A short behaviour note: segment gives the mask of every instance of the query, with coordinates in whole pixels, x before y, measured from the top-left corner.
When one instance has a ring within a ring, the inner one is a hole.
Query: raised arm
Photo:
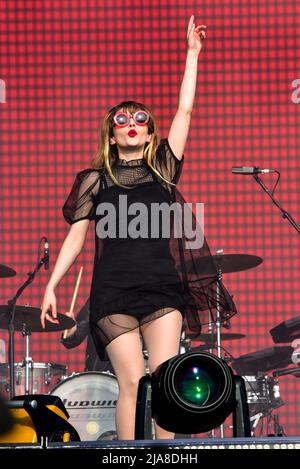
[[[183,154],[185,145],[188,135],[196,88],[197,75],[198,57],[202,47],[203,40],[206,36],[205,30],[207,26],[203,25],[196,26],[194,22],[194,17],[193,14],[190,18],[187,31],[187,52],[185,70],[180,90],[178,108],[173,120],[169,131],[168,140],[171,148],[173,152],[178,159],[181,159]]]
[[[54,291],[56,287],[74,262],[81,251],[84,244],[90,221],[91,220],[85,219],[77,222],[72,225],[65,239],[60,251],[46,289],[41,308],[41,323],[43,328],[45,328],[45,319],[53,323],[58,323],[57,318],[56,298]],[[52,317],[48,312],[49,308],[52,311]]]

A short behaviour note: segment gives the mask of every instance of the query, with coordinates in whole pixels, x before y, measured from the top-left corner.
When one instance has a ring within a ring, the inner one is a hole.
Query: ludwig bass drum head
[[[109,373],[93,372],[87,372],[73,375],[61,382],[52,390],[50,394],[60,397],[64,404],[70,416],[68,421],[77,431],[82,441],[87,441],[102,440],[106,439],[111,440],[116,438],[115,421],[115,409],[119,391],[117,381],[115,377]]]

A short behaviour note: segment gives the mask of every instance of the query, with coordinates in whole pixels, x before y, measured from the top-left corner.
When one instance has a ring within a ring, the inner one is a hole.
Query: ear
[[[148,142],[150,142],[152,138],[152,134],[148,134],[146,140],[146,142],[150,143]]]
[[[110,144],[112,145],[116,144],[115,138],[114,137],[110,137]]]

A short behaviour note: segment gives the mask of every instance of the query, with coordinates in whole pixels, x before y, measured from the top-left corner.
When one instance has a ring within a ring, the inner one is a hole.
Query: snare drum
[[[28,377],[29,387],[29,394],[46,394],[59,382],[67,377],[68,371],[68,367],[63,365],[50,363],[43,363],[29,362],[29,369]],[[15,371],[15,395],[23,395],[26,393],[25,382],[25,364],[21,363],[14,363]],[[9,374],[10,367],[8,363],[0,364],[0,392],[5,398],[9,398],[10,384],[10,372]]]
[[[117,380],[114,375],[108,372],[86,372],[81,374],[75,373],[52,389],[51,394],[60,397],[64,404],[70,416],[68,421],[77,431],[80,437],[81,441],[102,440],[106,439],[111,440],[116,438],[115,419],[115,411],[119,390]]]
[[[249,407],[250,414],[259,413],[259,412],[266,413],[270,410],[278,407],[284,404],[280,397],[279,385],[277,380],[272,377],[266,376],[247,375],[243,377],[245,384],[247,396],[247,400]]]

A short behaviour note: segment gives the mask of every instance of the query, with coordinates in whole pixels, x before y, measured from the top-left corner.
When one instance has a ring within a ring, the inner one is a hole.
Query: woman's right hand
[[[205,25],[200,25],[196,26],[194,22],[194,16],[193,14],[190,18],[187,31],[187,37],[188,49],[190,50],[194,50],[198,55],[201,50],[204,41],[206,37],[206,32],[205,30],[207,26]]]
[[[47,325],[45,324],[45,320],[47,320],[52,323],[57,324],[60,322],[57,319],[56,297],[53,289],[46,289],[41,308],[41,313],[40,318],[43,329]]]

